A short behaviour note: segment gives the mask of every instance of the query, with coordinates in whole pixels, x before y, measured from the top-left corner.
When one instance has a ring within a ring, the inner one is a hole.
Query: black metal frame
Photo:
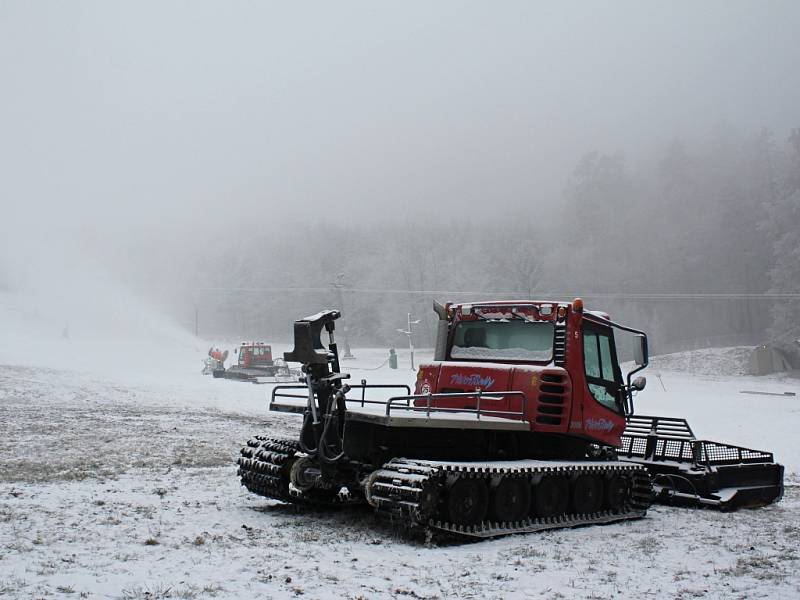
[[[353,403],[361,406],[370,405],[385,406],[385,416],[390,417],[393,410],[423,412],[428,416],[432,413],[460,413],[473,414],[478,421],[482,416],[512,418],[523,421],[526,417],[528,405],[526,395],[520,391],[498,391],[486,392],[481,390],[473,392],[410,394],[410,386],[403,384],[378,384],[372,385],[363,384],[350,386],[349,389],[362,389],[361,399],[344,398],[345,403]],[[290,398],[307,401],[307,387],[300,385],[291,386],[285,385],[273,388],[269,409],[270,411],[300,413],[305,412],[306,406],[280,404],[276,402],[276,398]],[[493,408],[481,407],[481,398],[499,400],[511,396],[521,398],[521,411],[506,411]],[[477,398],[476,408],[453,408],[432,406],[432,401],[453,398]],[[398,389],[404,389],[408,392],[403,396],[394,396],[384,400],[366,400],[365,395],[367,389]],[[284,390],[303,390],[304,394],[281,393]],[[412,405],[412,401],[426,400],[425,406]]]
[[[281,406],[280,404],[276,405],[276,398],[290,398],[308,400],[308,389],[307,385],[278,385],[273,388],[270,401],[269,410],[280,412],[304,412],[306,405],[302,406],[300,411],[290,410],[282,410],[274,406]],[[362,389],[361,399],[344,398],[345,402],[358,403],[362,406],[369,404],[377,404],[384,405],[387,401],[366,400],[365,395],[367,389],[404,389],[408,395],[411,391],[410,387],[406,384],[367,384],[362,381],[362,384],[348,385],[348,390],[353,390]],[[283,390],[303,390],[303,395],[280,392]]]
[[[657,417],[638,415],[628,419],[628,425],[623,435],[620,452],[627,457],[636,457],[652,461],[673,461],[690,463],[707,468],[717,466],[744,464],[773,463],[774,458],[772,453],[703,439],[697,439],[685,419],[668,417]]]
[[[620,458],[641,464],[647,468],[653,479],[657,500],[669,504],[710,506],[724,510],[731,510],[745,506],[765,505],[783,496],[783,466],[775,463],[772,453],[707,440],[697,439],[685,419],[638,415],[628,418],[628,426],[622,436],[618,453]]]

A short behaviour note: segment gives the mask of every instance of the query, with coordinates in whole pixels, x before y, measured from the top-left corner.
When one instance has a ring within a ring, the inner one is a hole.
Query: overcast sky
[[[691,137],[722,123],[750,130],[766,125],[782,135],[800,121],[800,1],[704,2],[231,2],[50,2],[1,0],[0,7],[0,204],[6,228],[21,232],[57,227],[119,231],[153,223],[199,230],[223,216],[273,224],[284,215],[320,220],[340,208],[347,217],[391,218],[418,211],[440,220],[456,211],[509,209],[557,201],[569,172],[583,153],[595,149],[635,157],[640,149],[678,137]]]

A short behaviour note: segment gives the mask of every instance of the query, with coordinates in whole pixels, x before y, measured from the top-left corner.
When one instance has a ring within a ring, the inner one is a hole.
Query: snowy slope
[[[234,463],[240,445],[253,433],[289,434],[297,428],[298,417],[266,412],[266,399],[271,387],[200,376],[201,361],[211,341],[189,347],[172,346],[150,366],[111,372],[92,363],[80,370],[0,366],[0,598],[54,597],[121,598],[524,598],[795,598],[800,596],[797,549],[800,538],[800,489],[791,486],[782,502],[767,508],[730,514],[655,507],[643,521],[510,537],[475,543],[429,545],[402,535],[364,509],[324,511],[288,506],[249,494],[238,484]],[[709,377],[664,370],[648,373],[648,387],[637,400],[639,412],[685,415],[699,435],[772,450],[797,482],[800,458],[795,440],[800,418],[799,398],[742,395],[739,390],[798,391],[796,379],[725,376]],[[400,352],[400,369],[378,368],[388,355],[383,349],[355,349],[356,360],[342,362],[356,381],[413,383],[407,353]]]

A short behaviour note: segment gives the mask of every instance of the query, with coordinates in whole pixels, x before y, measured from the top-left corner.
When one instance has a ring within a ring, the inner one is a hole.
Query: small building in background
[[[751,375],[766,375],[774,373],[785,372],[791,370],[791,365],[787,357],[780,351],[776,348],[764,345],[760,345],[755,348],[750,355],[749,364],[749,371]]]

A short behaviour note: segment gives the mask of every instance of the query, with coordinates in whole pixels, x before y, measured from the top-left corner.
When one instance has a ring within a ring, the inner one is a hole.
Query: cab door
[[[623,415],[622,389],[622,379],[615,346],[613,332],[610,328],[584,322],[582,329],[585,376],[587,387],[590,395],[589,406],[592,399],[600,406],[619,415]]]

